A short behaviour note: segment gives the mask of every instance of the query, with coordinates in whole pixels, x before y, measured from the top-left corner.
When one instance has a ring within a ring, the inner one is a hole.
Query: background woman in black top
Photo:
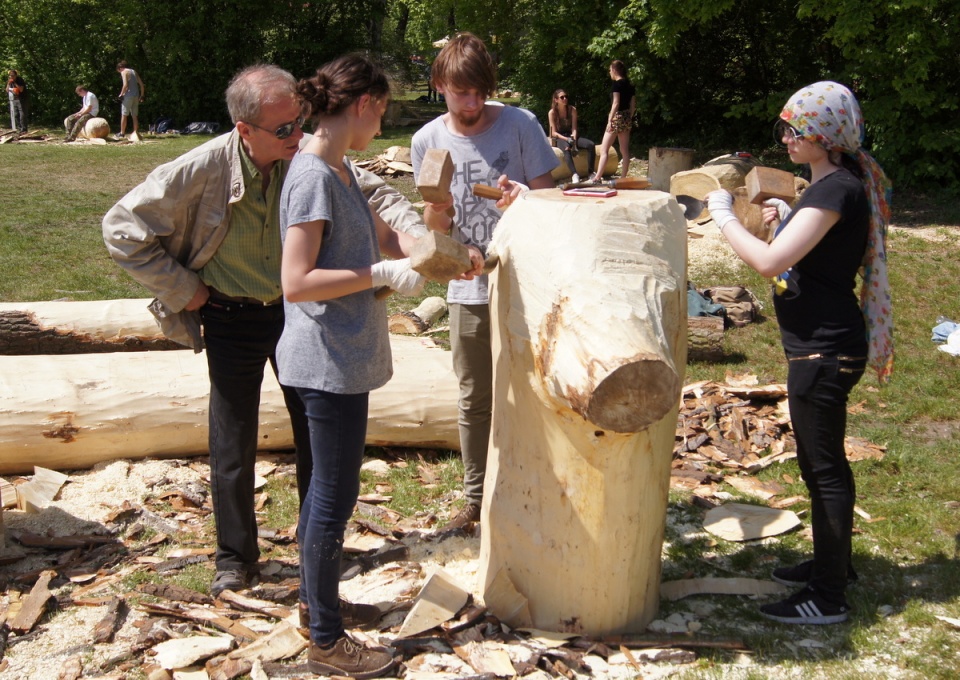
[[[619,145],[621,156],[621,177],[627,177],[630,162],[629,141],[636,104],[635,90],[627,75],[627,70],[623,62],[615,59],[610,65],[609,74],[614,83],[611,89],[611,107],[608,117],[607,125],[601,145],[601,149],[596,172],[592,178],[593,182],[599,182],[603,175],[610,149],[615,139],[619,141]]]
[[[857,578],[850,561],[856,487],[844,448],[847,397],[870,362],[884,383],[892,372],[892,323],[885,253],[889,183],[879,165],[861,148],[863,121],[857,100],[847,87],[825,80],[803,88],[793,95],[781,112],[775,135],[786,146],[792,162],[810,165],[811,184],[792,210],[781,201],[763,208],[764,221],[777,227],[770,244],[750,234],[732,213],[732,196],[726,191],[714,191],[707,196],[711,216],[736,253],[762,275],[775,277],[774,303],[788,365],[788,401],[800,468],[810,495],[814,559],[773,570],[773,580],[801,588],[785,600],[760,607],[762,615],[784,623],[825,624],[846,621],[850,609],[845,596],[846,585]],[[862,266],[864,278],[859,304],[855,292],[857,272]]]

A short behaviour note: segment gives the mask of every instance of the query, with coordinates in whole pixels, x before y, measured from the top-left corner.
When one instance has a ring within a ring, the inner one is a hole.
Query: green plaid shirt
[[[242,198],[231,206],[229,230],[224,240],[210,261],[200,270],[199,275],[205,284],[226,295],[237,297],[249,297],[270,302],[283,294],[280,283],[281,245],[279,225],[279,203],[282,184],[288,165],[286,161],[277,161],[271,169],[269,186],[265,194],[262,188],[262,175],[247,155],[242,143],[238,142],[240,146],[241,163],[245,190]]]

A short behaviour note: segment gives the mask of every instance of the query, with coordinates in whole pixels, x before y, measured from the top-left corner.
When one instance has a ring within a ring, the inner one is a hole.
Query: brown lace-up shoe
[[[394,658],[389,652],[366,648],[358,644],[345,634],[341,637],[329,648],[324,648],[311,642],[309,647],[307,665],[311,672],[322,675],[348,676],[352,678],[362,679],[379,677],[387,673],[394,665]]]
[[[480,520],[480,505],[468,502],[461,509],[456,516],[445,525],[436,531],[441,534],[451,532],[456,530],[469,528],[473,524]]]
[[[379,621],[382,615],[381,610],[375,605],[356,603],[352,603],[340,598],[339,603],[344,629],[361,629],[371,627]],[[299,607],[299,618],[300,624],[299,631],[305,638],[310,639],[309,629],[310,619],[308,603],[300,602]]]

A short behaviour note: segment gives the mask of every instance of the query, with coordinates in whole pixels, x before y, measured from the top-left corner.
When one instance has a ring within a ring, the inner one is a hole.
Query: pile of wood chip
[[[791,430],[786,385],[782,384],[759,385],[754,375],[727,376],[724,383],[704,381],[685,386],[678,422],[671,480],[671,488],[692,492],[695,502],[709,509],[725,498],[721,484],[727,484],[743,494],[766,501],[771,507],[784,508],[802,500],[803,496],[781,497],[785,487],[773,480],[761,481],[754,475],[772,464],[796,458],[796,443]],[[848,460],[882,459],[886,448],[848,436],[845,443]],[[784,481],[792,483],[793,479],[785,474]]]
[[[385,152],[370,160],[358,161],[356,165],[382,177],[396,177],[400,175],[410,175],[414,172],[411,159],[411,153],[409,147],[393,146],[388,148]]]

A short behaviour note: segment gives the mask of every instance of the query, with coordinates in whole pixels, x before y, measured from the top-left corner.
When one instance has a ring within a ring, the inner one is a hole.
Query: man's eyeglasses
[[[795,143],[803,140],[805,137],[786,121],[781,119],[775,123],[773,135],[777,144],[781,146],[787,146],[783,141],[785,136],[791,138]]]
[[[295,127],[300,127],[303,125],[305,118],[302,115],[295,120],[280,126],[273,130],[268,129],[250,122],[246,123],[252,127],[272,133],[276,138],[282,140],[287,138],[293,134]]]

